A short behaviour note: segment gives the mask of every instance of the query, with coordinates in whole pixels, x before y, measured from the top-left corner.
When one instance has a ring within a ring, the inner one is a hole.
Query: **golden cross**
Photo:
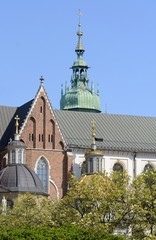
[[[14,118],[16,121],[15,125],[16,129],[16,134],[18,134],[18,132],[19,122],[18,122],[20,119],[17,114],[15,118]]]

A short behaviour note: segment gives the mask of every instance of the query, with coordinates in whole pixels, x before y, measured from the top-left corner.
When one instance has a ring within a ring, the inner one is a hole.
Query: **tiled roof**
[[[101,149],[114,150],[132,151],[149,152],[156,152],[156,118],[152,117],[133,116],[123,115],[119,115],[96,113],[92,113],[54,110],[55,115],[61,130],[64,138],[68,147],[83,148],[90,148],[92,140],[91,131],[91,121],[94,119],[96,123],[95,128],[96,138],[103,138],[103,142],[97,142],[97,148]]]
[[[91,121],[94,119],[96,123],[95,128],[96,138],[103,138],[103,142],[96,142],[98,148],[100,149],[115,150],[149,152],[156,152],[156,118],[154,117],[131,116],[125,115],[119,115],[96,113],[82,112],[70,111],[58,110],[54,110],[54,113],[59,126],[66,144],[70,148],[90,148],[92,140],[91,131],[92,130]],[[13,138],[13,134],[15,133],[15,122],[14,118],[17,113],[20,118],[19,127],[21,127],[32,105],[33,99],[25,104],[17,108],[13,107],[0,106],[0,149],[7,145],[10,138]]]
[[[13,134],[15,133],[15,122],[14,118],[17,114],[20,118],[19,125],[19,129],[23,123],[32,104],[33,99],[23,105],[17,108],[18,107],[14,107],[0,106],[0,148],[2,148],[6,146],[7,145],[10,138],[13,138]]]
[[[10,133],[12,132],[12,119],[17,109],[17,107],[12,107],[0,106],[0,147],[3,147],[6,143],[6,138],[8,141],[10,137]],[[7,128],[7,132],[6,130]]]

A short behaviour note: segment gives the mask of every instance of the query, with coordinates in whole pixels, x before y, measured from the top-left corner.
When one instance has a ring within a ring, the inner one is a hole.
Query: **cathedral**
[[[84,54],[85,50],[82,41],[83,33],[81,29],[81,25],[79,22],[77,34],[78,40],[75,51],[76,55],[76,59],[71,68],[71,87],[66,84],[64,92],[61,88],[60,110],[54,110],[49,99],[44,86],[44,78],[40,77],[40,84],[35,97],[22,105],[17,107],[0,106],[0,199],[4,197],[12,199],[20,193],[27,192],[49,196],[53,198],[61,199],[66,193],[69,174],[72,172],[78,177],[85,173],[106,172],[126,170],[132,179],[142,172],[150,168],[156,168],[156,118],[152,117],[117,115],[101,113],[99,91],[95,92],[93,84],[89,88],[89,82],[88,73],[89,67],[84,59]]]

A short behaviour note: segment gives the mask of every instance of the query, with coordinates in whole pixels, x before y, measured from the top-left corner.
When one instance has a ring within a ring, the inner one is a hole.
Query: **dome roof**
[[[88,69],[88,66],[86,62],[83,58],[78,58],[73,64],[72,68],[75,67],[87,67]]]
[[[22,164],[12,164],[10,165],[9,165],[2,170],[0,172],[0,186],[1,192],[26,192],[33,193],[37,194],[48,195],[48,194],[44,192],[42,184],[39,178],[35,172],[26,166]]]
[[[99,97],[96,93],[92,92],[87,89],[80,88],[78,89],[72,89],[70,90],[62,97],[61,102],[61,109],[68,110],[75,110],[80,109],[78,110],[85,111],[100,112],[100,102]],[[67,103],[69,104],[66,104]]]

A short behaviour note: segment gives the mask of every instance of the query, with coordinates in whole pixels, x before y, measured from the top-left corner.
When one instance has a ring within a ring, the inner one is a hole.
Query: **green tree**
[[[132,203],[133,213],[133,218],[131,224],[132,232],[132,236],[136,239],[156,239],[156,170],[152,169],[147,170],[149,171],[144,172],[140,175],[134,180],[132,185],[133,189]]]
[[[127,227],[127,223],[123,220],[126,219],[131,210],[128,206],[128,193],[127,186],[129,182],[129,179],[126,173],[115,172],[110,177],[104,173],[95,174],[89,175],[85,175],[76,181],[72,179],[71,189],[70,189],[65,197],[61,200],[56,209],[55,221],[58,226],[64,225],[64,223],[75,224],[82,226],[99,229],[102,229],[106,232],[113,233],[115,229],[116,229],[122,226],[122,228]]]
[[[124,240],[125,238],[120,236],[107,234],[102,231],[98,231],[94,230],[91,231],[88,229],[80,227],[68,225],[69,226],[58,228],[38,227],[25,227],[17,228],[15,227],[7,231],[1,231],[0,234],[0,239],[7,240],[16,240],[14,239],[22,240],[26,239],[33,240],[37,239],[40,240]]]
[[[18,197],[14,202],[14,207],[11,209],[7,208],[7,212],[6,215],[1,214],[0,217],[0,228],[3,228],[3,226],[10,228],[10,227],[33,226],[53,226],[54,224],[52,218],[53,212],[56,204],[47,198],[41,196],[29,194],[30,193],[25,193],[27,194],[22,194],[18,196]]]

